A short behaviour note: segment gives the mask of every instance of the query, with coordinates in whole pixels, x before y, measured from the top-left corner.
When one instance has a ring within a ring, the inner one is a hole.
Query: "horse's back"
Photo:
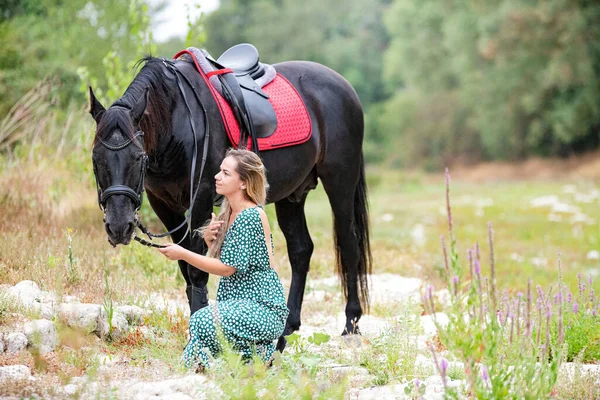
[[[330,162],[337,163],[341,156],[359,157],[362,150],[362,143],[364,135],[364,118],[361,104],[356,92],[350,83],[340,74],[328,67],[315,62],[305,61],[289,61],[275,64],[275,69],[293,85],[302,97],[313,121],[313,140],[318,143],[321,162],[329,163]]]

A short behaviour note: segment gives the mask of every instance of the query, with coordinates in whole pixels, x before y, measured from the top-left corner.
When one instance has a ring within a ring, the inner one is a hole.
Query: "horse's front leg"
[[[199,309],[208,305],[208,291],[206,287],[208,280],[208,274],[181,260],[178,261],[179,267],[186,284],[186,293],[190,309],[191,315]],[[172,233],[171,237],[174,243],[178,243],[183,247],[192,251],[202,254],[206,253],[206,246],[203,239],[194,234],[193,230],[201,224],[203,220],[197,213],[193,216],[192,231],[185,236],[187,228],[187,224]],[[184,215],[169,208],[165,203],[155,196],[149,191],[147,191],[147,197],[155,213],[168,231],[172,230],[181,225],[185,219]]]
[[[202,186],[199,191],[199,196],[196,200],[194,208],[192,212],[192,227],[186,238],[188,249],[196,253],[204,255],[208,249],[203,237],[195,232],[210,219],[213,208],[213,192],[208,186]],[[190,315],[192,315],[201,308],[208,306],[208,291],[207,286],[209,274],[198,268],[185,262],[186,266],[180,265],[180,269],[187,268],[187,275],[189,278],[189,285],[186,289],[186,293],[190,302]],[[187,228],[182,228],[182,232],[185,232]]]
[[[287,336],[300,328],[301,322],[300,317],[306,281],[314,246],[309,233],[305,218],[304,207],[306,196],[299,202],[292,202],[286,199],[280,201],[275,203],[278,223],[286,239],[289,258],[292,270],[292,278],[287,302],[289,310],[289,314],[283,335]],[[277,349],[281,351],[285,346],[285,341],[283,337],[278,342]]]

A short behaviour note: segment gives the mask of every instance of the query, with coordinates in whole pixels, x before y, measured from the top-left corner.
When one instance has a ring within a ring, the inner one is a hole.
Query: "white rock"
[[[64,320],[67,326],[83,330],[88,333],[97,332],[98,330],[99,319],[101,312],[101,305],[82,303],[80,304],[62,304],[59,306],[58,313],[60,319]]]
[[[143,322],[146,316],[150,315],[150,311],[142,309],[141,307],[135,306],[131,306],[125,305],[127,306],[119,306],[115,309],[120,313],[125,316],[129,324],[134,325],[138,325]]]
[[[167,311],[171,315],[175,315],[181,313],[187,318],[189,318],[189,307],[187,304],[179,303],[179,302],[167,299],[156,293],[152,293],[148,299],[144,304],[144,308],[146,308],[160,312]]]
[[[432,315],[425,315],[420,317],[421,324],[423,328],[425,335],[432,336],[437,333],[437,329]],[[439,312],[434,314],[435,320],[441,327],[445,327],[449,323],[449,319],[446,313]]]
[[[62,302],[65,303],[80,303],[80,301],[77,297],[69,295],[65,295],[64,297],[63,295]]]
[[[39,348],[40,353],[44,354],[55,350],[60,343],[55,325],[52,321],[42,319],[28,322],[24,324],[24,331],[30,345]]]
[[[410,234],[412,238],[415,243],[416,244],[420,246],[424,245],[426,240],[425,233],[425,229],[423,224],[416,224],[411,231]]]
[[[111,325],[112,325],[112,330],[111,335],[112,339],[120,339],[127,331],[129,327],[128,322],[124,315],[117,311],[114,311],[112,317]],[[98,332],[101,338],[106,337],[109,333],[111,327],[109,324],[107,314],[104,309],[102,309],[100,315],[98,323],[99,330]]]
[[[205,390],[206,378],[201,375],[189,375],[182,378],[178,378],[155,382],[125,382],[119,385],[119,390],[117,398],[146,399],[202,399],[206,398]]]
[[[562,203],[558,202],[560,203],[555,203],[553,204],[551,209],[553,213],[559,213],[576,214],[581,212],[581,210],[579,207],[575,206],[566,203]]]
[[[0,353],[3,353],[5,349],[5,346],[3,341],[1,339],[0,342]]]
[[[63,392],[69,395],[73,395],[77,392],[79,388],[74,384],[68,384],[63,387]]]
[[[13,297],[26,307],[30,307],[36,305],[40,303],[42,298],[42,293],[38,285],[34,281],[26,280],[20,282],[6,291],[6,293]]]
[[[555,204],[560,202],[557,196],[553,195],[549,196],[544,196],[535,198],[530,201],[531,206],[534,207],[540,207],[551,206]]]
[[[402,301],[411,298],[419,301],[419,292],[423,283],[420,279],[414,278],[408,278],[393,274],[376,274],[369,277],[371,288],[370,287],[371,298],[373,302],[379,302]]]
[[[397,384],[393,385],[381,386],[376,386],[368,388],[362,389],[355,389],[351,390],[349,398],[353,399],[362,400],[391,400],[407,398],[404,393],[405,384]]]
[[[0,367],[0,382],[8,380],[23,380],[31,378],[31,373],[29,367],[22,365],[10,365],[6,366]]]
[[[386,222],[391,222],[394,218],[392,214],[386,213],[387,214],[383,214],[380,218],[381,221]]]
[[[600,258],[600,252],[596,250],[591,250],[587,253],[586,258],[589,260],[599,260]]]
[[[6,346],[6,351],[12,354],[17,353],[25,349],[28,343],[26,335],[20,332],[15,332],[5,335],[4,339]]]
[[[531,259],[531,263],[535,266],[546,266],[547,264],[547,259],[543,257],[534,257]]]

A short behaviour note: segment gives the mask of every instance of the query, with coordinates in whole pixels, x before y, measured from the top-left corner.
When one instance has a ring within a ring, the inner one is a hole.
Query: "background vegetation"
[[[55,103],[62,110],[84,104],[77,71],[84,65],[102,90],[110,86],[104,70],[131,72],[125,67],[146,52],[169,57],[188,44],[205,47],[216,56],[233,44],[246,41],[256,45],[264,62],[274,63],[291,59],[305,59],[323,63],[344,75],[356,88],[367,114],[367,162],[395,166],[419,166],[435,170],[455,161],[517,160],[532,156],[565,156],[594,149],[600,144],[600,4],[589,0],[418,1],[412,0],[329,1],[255,0],[221,0],[219,9],[190,23],[190,34],[186,39],[176,38],[153,48],[148,22],[165,4],[118,0],[100,1],[14,0],[4,2],[0,15],[0,116],[4,114],[29,90],[45,77],[54,77]],[[112,102],[120,93],[111,93]]]

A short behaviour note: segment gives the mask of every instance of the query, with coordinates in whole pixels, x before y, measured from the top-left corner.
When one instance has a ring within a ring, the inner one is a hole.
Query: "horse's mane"
[[[134,69],[142,68],[128,87],[122,97],[113,103],[99,123],[95,140],[103,139],[116,129],[127,134],[131,139],[135,133],[129,113],[148,87],[149,91],[148,102],[146,111],[140,122],[140,128],[144,133],[145,151],[151,154],[155,149],[161,133],[170,132],[172,106],[176,100],[177,92],[172,90],[164,73],[164,66],[161,59],[150,56],[146,56],[136,62]]]

